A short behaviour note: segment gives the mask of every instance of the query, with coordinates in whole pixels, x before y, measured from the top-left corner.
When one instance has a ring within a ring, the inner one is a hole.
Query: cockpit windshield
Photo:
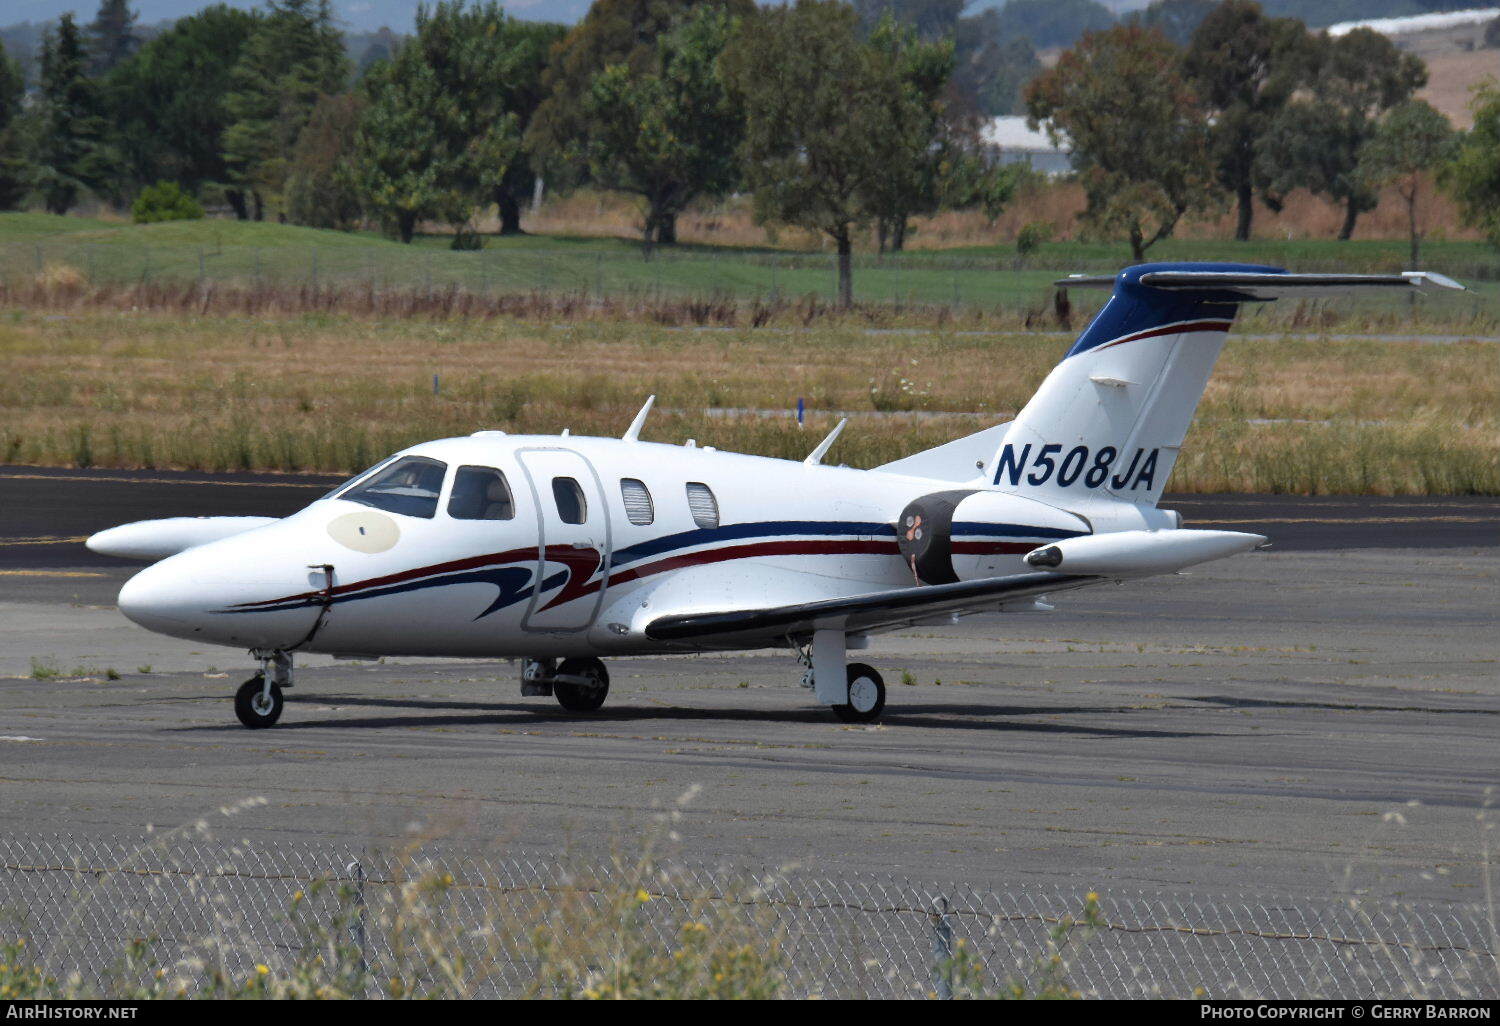
[[[396,460],[377,472],[358,479],[336,497],[388,512],[429,519],[435,515],[447,467],[445,463],[425,457],[407,456]]]

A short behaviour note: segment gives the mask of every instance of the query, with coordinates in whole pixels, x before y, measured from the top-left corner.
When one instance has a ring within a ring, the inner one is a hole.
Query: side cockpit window
[[[494,468],[475,466],[461,466],[456,472],[447,510],[451,518],[467,520],[512,520],[515,515],[514,504],[507,480],[502,472]]]
[[[427,519],[435,516],[447,467],[445,463],[425,457],[407,456],[396,460],[372,475],[360,479],[336,497],[343,500],[355,502],[388,512]]]

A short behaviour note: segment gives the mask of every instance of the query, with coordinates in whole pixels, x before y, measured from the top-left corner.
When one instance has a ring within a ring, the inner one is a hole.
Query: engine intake
[[[903,509],[897,526],[899,551],[919,584],[928,585],[952,583],[960,580],[952,561],[952,526],[955,510],[963,500],[975,494],[975,490],[951,490],[924,495],[912,501]]]

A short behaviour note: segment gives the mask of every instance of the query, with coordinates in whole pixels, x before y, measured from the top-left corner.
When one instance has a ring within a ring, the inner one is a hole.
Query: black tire
[[[865,664],[851,663],[847,667],[850,702],[832,706],[833,713],[844,723],[868,723],[876,721],[882,714],[885,702],[885,688],[882,677],[871,667]],[[854,692],[858,685],[859,693]],[[873,684],[873,690],[868,686]]]
[[[553,683],[553,695],[567,712],[586,713],[597,711],[604,704],[609,688],[609,676],[601,660],[592,657],[565,659],[557,668],[558,675],[574,675],[588,677],[596,681],[596,685],[581,685],[558,680]]]
[[[264,677],[258,673],[242,685],[236,693],[234,703],[236,715],[244,726],[251,729],[269,728],[278,721],[284,707],[283,695],[279,686],[272,685],[269,692],[269,708],[263,707]]]

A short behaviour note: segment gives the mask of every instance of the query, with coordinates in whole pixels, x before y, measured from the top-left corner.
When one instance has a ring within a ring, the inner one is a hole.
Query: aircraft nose
[[[277,648],[293,646],[307,637],[323,608],[313,597],[324,579],[319,571],[314,582],[302,560],[278,558],[274,542],[235,537],[196,547],[145,568],[125,583],[116,602],[121,613],[139,626],[159,634],[196,641],[249,648]]]
[[[123,585],[117,600],[117,607],[123,615],[140,626],[157,633],[174,634],[193,631],[195,612],[188,603],[180,572],[167,561],[141,570]]]

